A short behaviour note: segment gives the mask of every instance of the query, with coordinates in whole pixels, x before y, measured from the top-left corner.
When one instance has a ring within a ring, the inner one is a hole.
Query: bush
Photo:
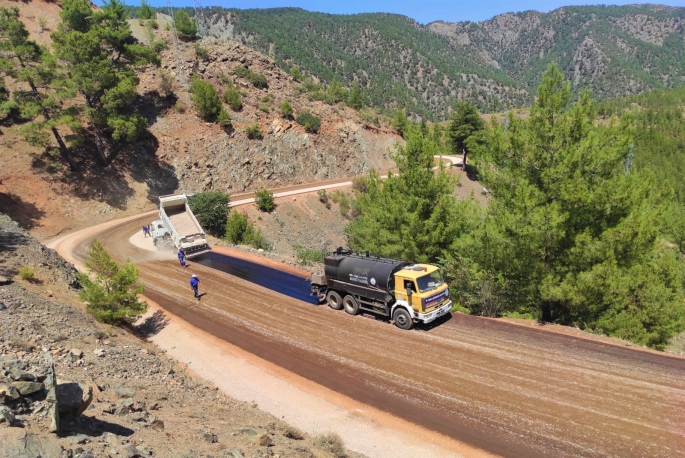
[[[323,253],[319,250],[311,249],[303,247],[299,244],[295,244],[293,247],[296,253],[296,258],[300,264],[305,265],[310,265],[314,262],[323,262]]]
[[[300,440],[304,439],[304,435],[301,431],[296,428],[289,425],[284,425],[281,429],[282,435],[287,438],[296,440]]]
[[[262,133],[260,129],[259,123],[255,123],[254,125],[249,125],[245,127],[246,134],[249,139],[262,139],[263,137]]]
[[[147,20],[151,19],[155,16],[154,11],[145,0],[141,0],[141,4],[138,10],[138,16],[140,19]]]
[[[87,311],[92,314],[98,321],[113,325],[130,324],[136,321],[147,309],[147,303],[139,300],[138,295],[144,291],[144,285],[138,285],[138,270],[128,259],[123,266],[119,266],[102,246],[97,239],[91,243],[88,254],[88,259],[85,263],[88,273],[79,273],[78,278],[83,288],[78,295],[87,305]]]
[[[266,78],[264,75],[253,72],[252,70],[246,67],[237,67],[235,70],[235,74],[240,77],[249,80],[255,87],[260,88],[268,88],[268,83]]]
[[[196,43],[194,49],[195,49],[196,57],[200,60],[205,61],[209,60],[209,54],[208,50],[200,45],[200,44]]]
[[[347,454],[342,440],[338,434],[331,433],[317,435],[314,439],[314,445],[319,448],[332,454],[336,458],[343,458],[347,456]]]
[[[290,74],[295,81],[300,81],[302,77],[302,75],[298,67],[296,66],[292,66],[290,70]]]
[[[307,111],[304,111],[299,113],[297,117],[296,122],[304,127],[307,132],[318,133],[321,125],[321,120]]]
[[[322,189],[317,192],[320,202],[324,204],[328,210],[329,209],[331,208],[331,204],[329,200],[328,194],[327,194],[325,189]]]
[[[293,117],[294,111],[289,101],[285,99],[280,105],[280,110],[283,117],[287,119],[292,119]]]
[[[169,73],[162,71],[160,71],[159,77],[160,81],[159,86],[159,91],[167,97],[171,96],[173,93],[173,79]]]
[[[259,110],[263,112],[268,113],[270,112],[270,110],[269,106],[263,103],[261,103],[258,108]]]
[[[232,130],[232,123],[231,118],[229,114],[226,110],[222,108],[218,116],[217,117],[217,122],[224,130],[228,131]]]
[[[231,84],[224,93],[224,102],[228,104],[233,111],[238,111],[242,110],[243,106],[242,100],[240,95],[238,91]]]
[[[352,187],[355,192],[362,193],[366,193],[368,190],[368,178],[364,177],[354,177],[352,183]]]
[[[158,23],[155,19],[151,19],[149,22],[150,27],[153,29],[157,30],[159,28],[159,24]]]
[[[266,189],[264,188],[255,193],[255,201],[259,210],[269,213],[275,209],[274,195]]]
[[[175,109],[180,113],[185,113],[186,109],[185,105],[182,102],[178,101],[178,102],[174,104],[174,109]]]
[[[174,23],[178,36],[182,40],[189,41],[193,40],[197,38],[197,26],[194,20],[191,20],[187,13],[182,10],[177,10],[174,15]]]
[[[249,224],[246,216],[235,210],[231,212],[231,214],[227,221],[225,231],[225,237],[227,241],[234,244],[238,244],[242,243]]]
[[[232,243],[249,245],[257,249],[262,249],[269,252],[273,247],[271,243],[267,241],[263,234],[260,230],[255,229],[253,224],[247,220],[247,217],[238,211],[233,211],[226,224],[226,240]]]
[[[223,108],[217,92],[213,85],[211,83],[204,81],[199,78],[194,78],[191,83],[190,88],[191,97],[196,108],[198,116],[207,121],[213,121]]]
[[[210,191],[198,193],[188,198],[188,204],[195,215],[198,221],[206,231],[216,236],[221,237],[224,235],[227,222],[230,197],[228,194],[218,191]]]
[[[32,280],[34,277],[35,273],[33,268],[29,266],[24,266],[20,268],[18,273],[20,278],[23,280],[28,281]]]

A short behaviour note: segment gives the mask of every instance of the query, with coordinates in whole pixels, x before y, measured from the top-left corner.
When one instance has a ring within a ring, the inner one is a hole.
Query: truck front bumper
[[[440,317],[450,313],[452,306],[452,301],[448,300],[447,302],[438,308],[430,312],[426,313],[415,313],[416,320],[420,322],[427,323],[431,322]]]

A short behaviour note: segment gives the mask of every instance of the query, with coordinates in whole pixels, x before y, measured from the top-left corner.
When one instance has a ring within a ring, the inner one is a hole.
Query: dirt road
[[[128,219],[91,232],[90,236],[57,245],[58,251],[83,261],[90,238],[95,232],[108,249],[122,259],[129,257],[138,261],[147,296],[169,311],[198,328],[297,375],[356,400],[433,431],[501,456],[685,457],[685,360],[513,325],[494,320],[458,315],[436,326],[404,332],[384,322],[345,314],[287,297],[228,274],[195,264],[190,268],[202,278],[201,292],[207,292],[200,302],[194,299],[186,283],[189,272],[181,270],[176,263],[131,245],[128,240],[150,217]]]

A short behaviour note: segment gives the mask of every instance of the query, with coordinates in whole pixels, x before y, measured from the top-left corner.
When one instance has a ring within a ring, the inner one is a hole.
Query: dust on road
[[[226,341],[309,380],[426,428],[502,456],[685,457],[685,360],[517,326],[493,320],[459,315],[437,326],[405,332],[381,321],[356,317],[292,299],[246,281],[196,264],[191,269],[202,277],[201,290],[208,293],[199,303],[187,285],[188,274],[173,261],[148,261],[139,265],[148,296],[185,321]],[[101,231],[97,237],[120,259],[146,257],[128,240],[144,219],[132,219]],[[76,261],[84,259],[89,239],[84,239],[73,248]]]

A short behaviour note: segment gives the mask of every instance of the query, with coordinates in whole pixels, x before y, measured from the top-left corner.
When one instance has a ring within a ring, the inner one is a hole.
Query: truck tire
[[[343,305],[346,312],[351,315],[356,315],[359,311],[359,304],[355,298],[351,295],[346,295],[343,300]]]
[[[411,316],[407,310],[403,307],[397,307],[393,313],[393,318],[395,326],[399,328],[404,330],[408,330],[412,328],[414,323],[413,322]]]
[[[342,299],[339,293],[337,293],[337,292],[332,290],[327,293],[327,297],[326,297],[328,305],[334,310],[338,310],[342,309],[343,306]]]

